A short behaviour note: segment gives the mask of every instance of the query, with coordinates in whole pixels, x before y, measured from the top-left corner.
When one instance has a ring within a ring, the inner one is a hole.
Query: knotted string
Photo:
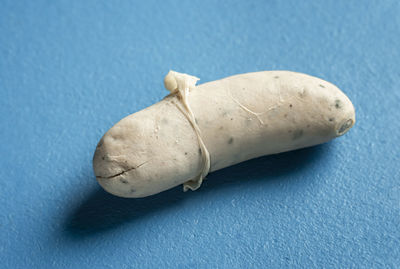
[[[201,132],[197,124],[192,110],[191,110],[188,98],[190,91],[196,88],[196,83],[199,79],[199,78],[185,74],[176,72],[171,70],[164,79],[165,88],[171,92],[171,94],[177,94],[180,101],[183,107],[175,103],[178,109],[183,113],[190,123],[194,130],[197,136],[198,141],[200,148],[203,166],[199,174],[194,178],[189,180],[183,184],[183,190],[186,191],[189,189],[193,191],[197,189],[201,186],[202,182],[205,177],[209,172],[210,168],[210,156],[208,151],[201,137]]]

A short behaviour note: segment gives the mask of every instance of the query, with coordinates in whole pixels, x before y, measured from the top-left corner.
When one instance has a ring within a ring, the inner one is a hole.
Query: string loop
[[[190,123],[194,130],[196,134],[200,148],[203,166],[199,174],[194,178],[189,180],[183,184],[183,190],[186,191],[189,189],[193,191],[198,189],[201,185],[204,179],[209,172],[210,168],[210,155],[201,137],[201,132],[197,124],[192,110],[189,103],[188,98],[190,91],[196,88],[196,84],[199,79],[197,77],[182,73],[179,73],[171,70],[164,78],[164,82],[165,88],[171,92],[171,94],[177,94],[182,106],[175,103],[179,110],[183,113]]]

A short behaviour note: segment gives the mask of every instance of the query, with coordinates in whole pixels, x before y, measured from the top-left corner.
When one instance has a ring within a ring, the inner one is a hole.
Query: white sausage
[[[200,136],[210,154],[210,171],[214,171],[240,162],[261,156],[307,147],[326,142],[347,132],[355,122],[355,112],[351,101],[333,84],[312,76],[288,71],[265,71],[238,75],[207,83],[191,88],[187,100],[200,132]],[[158,193],[184,183],[198,176],[204,167],[204,153],[200,150],[198,137],[192,124],[182,109],[182,100],[174,91],[161,101],[145,109],[124,118],[107,132],[99,142],[93,160],[94,172],[99,183],[107,191],[120,197],[143,197]],[[165,84],[169,90],[177,88],[176,82],[166,77]],[[186,188],[195,189],[202,183],[196,184],[187,183]]]

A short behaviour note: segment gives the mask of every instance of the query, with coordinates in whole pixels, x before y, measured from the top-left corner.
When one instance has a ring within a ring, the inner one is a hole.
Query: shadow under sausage
[[[181,185],[170,190],[149,197],[133,199],[120,198],[107,193],[99,187],[89,194],[85,200],[76,208],[72,212],[67,218],[64,229],[70,236],[80,238],[118,227],[124,223],[130,223],[147,215],[155,214],[172,207],[177,206],[185,200],[190,199],[196,195],[212,191],[218,191],[234,184],[246,182],[246,184],[251,184],[250,182],[257,184],[266,180],[278,180],[291,174],[300,172],[319,160],[329,148],[331,144],[327,143],[322,145],[279,154],[262,157],[244,162],[212,173],[207,178],[199,190],[194,193],[190,192],[183,193]]]

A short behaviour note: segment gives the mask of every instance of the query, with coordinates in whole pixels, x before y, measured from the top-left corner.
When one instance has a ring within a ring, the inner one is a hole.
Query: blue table
[[[399,1],[83,1],[24,1],[2,0],[0,10],[0,255],[1,268],[350,268],[400,268],[400,23],[400,6]],[[93,152],[102,134],[123,117],[157,102],[167,93],[163,86],[163,77],[170,69],[195,75],[204,82],[239,73],[263,70],[292,70],[320,77],[339,86],[353,101],[357,114],[357,124],[343,137],[324,145],[249,161],[211,174],[199,191],[183,193],[179,187],[155,196],[141,199],[121,199],[105,193],[96,182],[91,163]]]

